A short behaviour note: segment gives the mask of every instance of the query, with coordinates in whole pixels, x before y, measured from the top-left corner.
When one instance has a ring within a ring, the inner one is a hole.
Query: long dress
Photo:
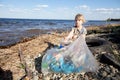
[[[62,73],[66,74],[82,72],[95,72],[97,70],[98,66],[98,64],[95,58],[89,49],[84,38],[83,38],[82,34],[86,34],[87,32],[85,28],[83,28],[80,30],[79,30],[75,28],[73,29],[74,31],[74,35],[78,35],[78,36],[72,43],[67,46],[65,46],[62,48],[61,49],[57,48],[53,48],[47,51],[43,57],[42,61],[42,65],[41,67],[42,73],[47,74],[52,72],[57,73]],[[59,54],[62,56],[57,60],[56,61],[55,55],[57,55]]]

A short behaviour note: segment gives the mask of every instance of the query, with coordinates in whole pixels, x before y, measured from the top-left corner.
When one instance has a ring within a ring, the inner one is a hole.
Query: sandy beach
[[[115,39],[119,40],[118,37],[120,34],[118,34],[120,30],[120,25],[111,25],[115,27],[113,27],[107,26],[107,28],[93,27],[89,27],[87,28],[88,32],[86,39],[88,45],[90,49],[99,63],[99,69],[97,73],[86,73],[84,77],[82,76],[81,78],[81,74],[61,75],[63,74],[52,74],[48,75],[48,79],[45,80],[67,80],[71,78],[71,80],[77,80],[80,78],[83,80],[94,80],[108,80],[110,79],[115,80],[120,79],[120,59],[120,43],[116,41],[115,40]],[[23,40],[25,41],[16,44],[12,46],[4,48],[0,48],[0,78],[4,80],[19,80],[25,75],[25,71],[24,68],[21,67],[21,63],[19,55],[19,52],[22,52],[22,54],[26,63],[27,63],[29,70],[34,71],[35,71],[39,74],[36,75],[38,80],[42,80],[43,78],[42,73],[38,70],[40,66],[39,65],[40,61],[37,65],[36,67],[35,63],[36,64],[35,60],[36,60],[43,55],[45,51],[53,47],[55,47],[59,46],[60,42],[63,38],[63,37],[67,36],[69,32],[65,32],[65,31],[61,33],[55,32],[38,36],[31,39]],[[116,67],[113,65],[108,63],[104,63],[104,59],[106,59],[101,57],[102,56],[106,56],[106,54],[110,54],[114,55],[112,56],[113,58],[116,54],[118,56],[117,60],[115,60],[112,58],[113,61],[116,61],[117,65],[117,67]],[[31,80],[33,80],[32,78]],[[114,36],[115,35],[117,36]],[[95,74],[97,75],[94,75]],[[60,79],[57,79],[58,78]]]

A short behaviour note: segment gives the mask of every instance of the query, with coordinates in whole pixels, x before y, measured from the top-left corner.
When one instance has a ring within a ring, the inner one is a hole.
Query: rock
[[[113,50],[113,53],[118,55],[119,54],[117,50]]]
[[[115,74],[116,72],[115,68],[112,67],[111,69],[111,73]]]
[[[107,78],[103,79],[104,80],[111,80],[111,77],[105,77]]]
[[[105,70],[109,75],[111,72],[111,70],[108,65],[107,67],[106,65]]]
[[[55,73],[53,76],[53,79],[56,79],[57,77],[57,75]]]
[[[34,73],[33,71],[33,80],[38,80],[38,74],[36,70]]]
[[[47,76],[42,79],[44,80],[50,80],[50,78],[51,77]]]
[[[84,80],[89,80],[88,76],[83,77],[86,79]]]
[[[105,54],[101,54],[100,62],[110,65],[112,65],[118,69],[120,70],[120,63],[115,59],[114,55],[113,55],[109,53]]]
[[[111,77],[112,80],[119,80],[115,77]]]
[[[120,79],[120,72],[116,74],[115,77],[118,79]]]
[[[106,77],[107,76],[107,72],[103,70],[100,70],[98,74],[100,78],[101,77]]]
[[[100,53],[105,54],[107,52],[102,52]]]
[[[105,77],[107,76],[107,72],[105,71],[103,71],[102,76]]]

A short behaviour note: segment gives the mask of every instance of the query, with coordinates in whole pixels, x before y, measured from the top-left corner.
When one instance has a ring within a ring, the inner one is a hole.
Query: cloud
[[[1,4],[0,3],[0,7],[3,7],[5,5]]]
[[[82,5],[74,7],[77,9],[81,9],[88,10],[90,9],[89,6],[85,5]]]
[[[120,12],[120,8],[99,8],[95,9],[96,12],[105,13],[111,13],[116,12]]]
[[[42,8],[47,8],[49,6],[47,5],[38,5],[35,7]]]
[[[83,5],[81,6],[79,7],[81,8],[85,8],[83,9],[90,8],[86,5]]]
[[[47,8],[49,6],[47,5],[36,5],[34,9],[32,10],[38,11],[44,8]]]
[[[15,8],[10,8],[9,11],[15,13],[26,13],[28,10],[27,9]]]

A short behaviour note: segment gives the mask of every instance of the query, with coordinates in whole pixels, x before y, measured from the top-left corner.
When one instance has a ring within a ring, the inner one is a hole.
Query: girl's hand
[[[75,35],[71,37],[73,38],[71,39],[76,39],[77,37],[77,35]]]
[[[65,37],[64,36],[63,41],[67,41],[67,38]]]
[[[64,37],[61,41],[60,43],[63,45],[67,43],[69,41]]]

